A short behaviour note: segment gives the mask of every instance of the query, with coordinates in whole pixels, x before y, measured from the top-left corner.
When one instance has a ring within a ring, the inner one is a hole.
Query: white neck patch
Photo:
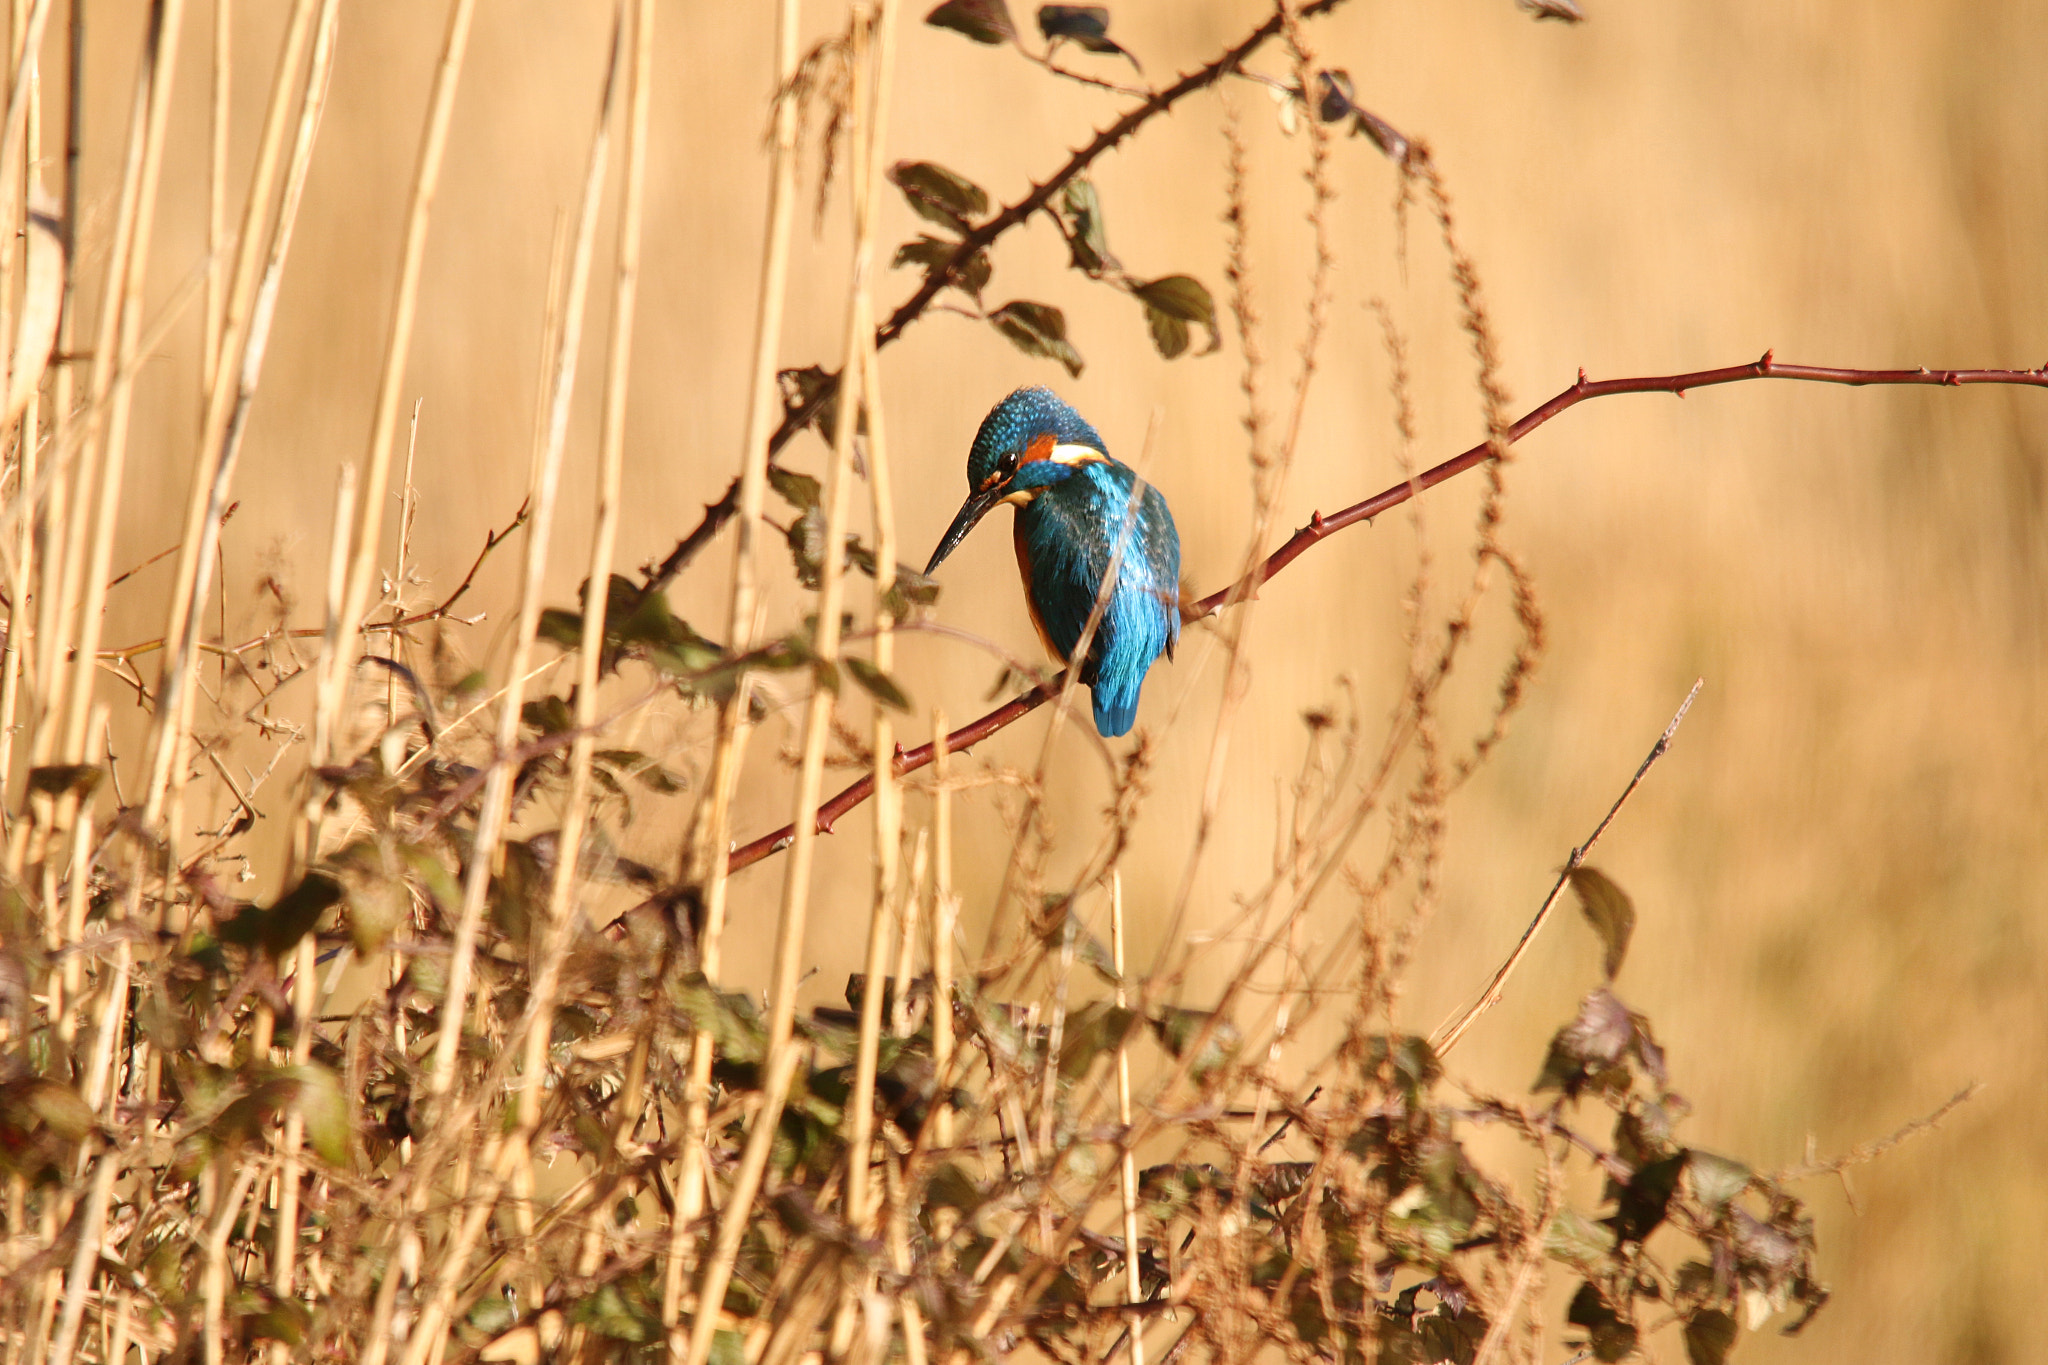
[[[1048,456],[1050,460],[1061,465],[1074,466],[1094,462],[1103,462],[1107,458],[1099,451],[1083,444],[1058,444],[1053,447]]]

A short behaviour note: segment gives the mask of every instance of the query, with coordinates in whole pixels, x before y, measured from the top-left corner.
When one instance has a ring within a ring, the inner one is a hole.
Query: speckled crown
[[[1058,443],[1084,445],[1108,455],[1105,444],[1093,427],[1047,387],[1034,386],[1017,389],[996,405],[982,422],[967,461],[969,488],[978,488],[994,472],[1000,459],[1007,453],[1024,449],[1034,437],[1049,431]]]

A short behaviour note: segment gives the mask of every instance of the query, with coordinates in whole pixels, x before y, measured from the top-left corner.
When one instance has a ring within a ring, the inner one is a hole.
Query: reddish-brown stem
[[[1622,394],[1669,392],[1681,396],[1693,389],[1756,379],[1776,379],[1861,386],[2006,384],[2048,388],[2048,363],[2035,370],[1868,370],[1780,363],[1767,351],[1758,361],[1690,373],[1590,381],[1581,370],[1575,382],[1516,421],[1506,434],[1508,443],[1518,441],[1560,413],[1590,399]],[[1422,473],[1330,515],[1312,513],[1308,522],[1263,562],[1246,581],[1232,584],[1184,607],[1186,620],[1199,620],[1217,612],[1233,594],[1264,583],[1313,545],[1339,530],[1371,519],[1407,501],[1411,496],[1480,465],[1489,458],[1489,445],[1484,441]],[[1059,693],[1065,677],[1063,672],[949,735],[946,750],[957,754],[1010,725]],[[815,816],[819,833],[830,833],[839,818],[872,795],[872,776],[856,781],[820,805]],[[728,858],[728,875],[780,851],[792,836],[794,825],[787,825],[735,849]],[[930,765],[934,748],[928,743],[906,751],[898,746],[895,768],[898,777]]]

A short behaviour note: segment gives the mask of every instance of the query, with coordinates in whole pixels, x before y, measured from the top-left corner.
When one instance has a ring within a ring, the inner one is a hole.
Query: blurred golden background
[[[2048,395],[2027,389],[1867,389],[1761,383],[1581,406],[1523,443],[1505,533],[1536,576],[1551,640],[1535,692],[1494,761],[1453,804],[1448,882],[1400,1004],[1404,1026],[1425,1032],[1479,989],[1697,676],[1706,685],[1672,751],[1622,814],[1594,860],[1634,894],[1642,919],[1619,993],[1654,1020],[1697,1116],[1689,1140],[1772,1168],[1842,1151],[1931,1109],[1972,1078],[1986,1088],[1937,1132],[1811,1192],[1834,1301],[1799,1341],[1744,1337],[1742,1360],[2023,1361],[2048,1284],[2035,1244],[2048,1213],[2048,684]],[[2048,15],[2040,5],[1755,0],[1683,5],[1590,4],[1587,25],[1535,24],[1508,0],[1357,4],[1307,27],[1318,63],[1350,71],[1361,103],[1434,150],[1480,275],[1518,413],[1572,380],[1780,359],[1825,365],[2032,367],[2048,356],[2048,157],[2039,122]],[[407,402],[420,399],[414,557],[435,601],[525,489],[552,241],[575,200],[606,55],[609,7],[495,0],[478,17],[435,216]],[[314,624],[337,467],[366,450],[403,207],[442,20],[424,0],[357,0],[343,8],[334,84],[224,544],[227,632],[240,638],[272,620],[271,574]],[[763,219],[771,18],[765,6],[672,3],[660,12],[646,250],[631,407],[622,567],[662,556],[737,469]],[[882,354],[903,558],[920,564],[959,502],[965,450],[985,409],[1018,383],[1053,383],[1131,460],[1158,419],[1147,471],[1176,509],[1191,587],[1216,589],[1243,558],[1251,502],[1235,336],[1216,355],[1161,361],[1131,300],[1067,270],[1063,245],[1043,220],[1000,243],[988,303],[1026,297],[1062,307],[1088,368],[1076,381],[970,318],[936,312]],[[1352,502],[1398,478],[1387,359],[1369,299],[1384,298],[1410,337],[1424,464],[1482,436],[1472,364],[1432,225],[1418,213],[1397,256],[1394,168],[1357,138],[1336,147],[1336,295],[1282,525]],[[1190,925],[1220,925],[1271,865],[1278,794],[1301,761],[1306,708],[1341,705],[1348,676],[1368,736],[1393,712],[1405,667],[1399,600],[1415,557],[1405,512],[1317,547],[1265,591],[1252,632],[1252,679]],[[1224,106],[1238,110],[1252,151],[1252,279],[1265,320],[1268,410],[1284,408],[1308,281],[1304,138],[1283,132],[1265,88],[1237,80],[1153,123],[1096,169],[1112,246],[1135,275],[1196,274],[1223,298]],[[1011,202],[1124,103],[903,14],[887,156],[943,163]],[[1150,684],[1140,722],[1161,738],[1152,796],[1125,876],[1135,913],[1170,901],[1191,838],[1222,676],[1201,628]],[[176,541],[198,421],[196,309],[144,371],[121,544],[130,563]],[[1477,1087],[1519,1091],[1598,969],[1592,936],[1560,917],[1453,1065]],[[187,25],[150,289],[159,308],[205,263],[204,6]],[[90,8],[81,249],[103,251],[144,5],[126,0]],[[798,228],[784,363],[838,365],[848,232],[842,195]],[[1112,23],[1155,84],[1210,58],[1264,18],[1257,3],[1128,3]],[[980,533],[947,564],[938,616],[1038,658],[1000,529]],[[860,815],[824,844],[810,956],[822,1000],[857,966],[868,842]],[[910,635],[898,648],[918,704],[978,715],[998,666],[959,643]],[[588,379],[579,400],[549,598],[568,606],[586,546],[597,409]],[[234,165],[245,175],[283,15],[237,5]],[[1055,756],[1054,824],[1085,842],[1107,791],[1091,739],[1069,727]],[[778,874],[772,862],[735,882],[731,980],[764,980]],[[742,840],[788,819],[782,718],[764,728],[733,828]],[[1462,582],[1476,483],[1425,498],[1441,598]],[[1511,638],[1497,594],[1450,702],[1467,729],[1482,717]],[[993,892],[1006,841],[992,802],[970,805],[960,854],[970,920]],[[508,550],[485,566],[459,647],[491,666],[517,562]],[[718,634],[731,556],[721,540],[671,592],[678,613]],[[108,645],[160,633],[168,564],[115,591]],[[671,866],[682,806],[626,831],[633,855]],[[975,761],[1029,764],[1043,714],[985,744]],[[687,724],[668,717],[638,737],[695,778]],[[805,604],[776,565],[769,628],[787,628]],[[786,462],[819,472],[823,446],[802,436]],[[810,4],[814,39],[844,22],[836,4]],[[920,225],[892,198],[885,242]],[[904,270],[884,283],[885,306],[915,285]],[[1113,57],[1071,63],[1128,80]]]

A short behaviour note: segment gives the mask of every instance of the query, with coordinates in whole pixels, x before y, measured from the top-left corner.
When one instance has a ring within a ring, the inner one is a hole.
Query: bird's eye
[[[1017,467],[1021,453],[1013,449],[1004,453],[999,462],[999,467],[1006,473],[1012,471]]]

